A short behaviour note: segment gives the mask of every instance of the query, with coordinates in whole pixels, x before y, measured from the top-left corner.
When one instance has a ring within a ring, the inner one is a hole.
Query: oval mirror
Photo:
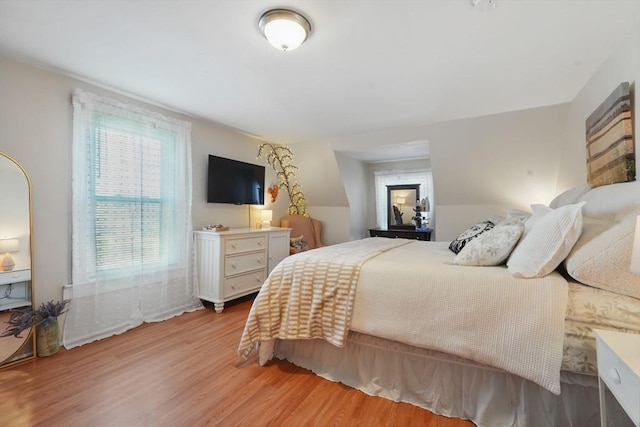
[[[31,254],[32,240],[31,209],[31,182],[25,170],[15,159],[0,151],[0,332],[4,332],[12,310],[28,307],[34,308],[32,276],[32,258]],[[9,336],[0,338],[0,368],[35,356],[35,346],[33,328],[21,333],[19,337]]]

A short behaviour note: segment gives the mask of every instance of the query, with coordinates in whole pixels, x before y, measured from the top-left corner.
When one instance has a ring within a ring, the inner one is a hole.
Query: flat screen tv
[[[207,198],[207,203],[226,203],[239,205],[243,204],[264,205],[264,197],[265,167],[239,161],[216,156],[209,155],[208,169]]]

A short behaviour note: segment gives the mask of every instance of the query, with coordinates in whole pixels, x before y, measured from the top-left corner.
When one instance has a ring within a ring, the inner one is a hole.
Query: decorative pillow
[[[557,196],[550,202],[549,207],[554,209],[570,204],[576,203],[579,199],[581,197],[594,187],[590,184],[584,184],[568,190],[562,193]]]
[[[630,265],[636,214],[632,213],[616,224],[597,222],[585,222],[585,230],[564,263],[568,274],[576,280],[587,285],[623,295],[640,298],[640,276],[631,272]]]
[[[309,247],[303,235],[294,238],[290,238],[290,247],[291,247],[295,248],[297,252],[308,251]]]
[[[468,229],[461,234],[454,240],[453,240],[449,246],[449,249],[455,253],[458,254],[467,243],[481,234],[491,229],[495,226],[495,223],[488,220],[477,223]]]
[[[565,259],[580,236],[582,231],[582,207],[586,202],[569,205],[550,211],[536,222],[530,231],[520,242],[513,251],[507,263],[509,272],[515,277],[527,278],[542,277],[550,273]]]
[[[453,264],[477,266],[489,266],[500,265],[507,259],[523,233],[523,224],[514,224],[512,225],[498,225],[474,239],[468,242],[453,260]]]
[[[528,220],[531,216],[531,213],[523,211],[516,209],[508,209],[506,218],[496,224],[496,226],[517,225],[522,225],[524,229],[524,225]]]

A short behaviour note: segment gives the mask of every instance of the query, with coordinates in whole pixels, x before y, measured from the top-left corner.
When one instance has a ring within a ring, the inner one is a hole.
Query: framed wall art
[[[630,88],[628,81],[619,85],[607,98],[586,120],[587,182],[595,186],[635,180],[635,152],[632,122],[632,108]]]

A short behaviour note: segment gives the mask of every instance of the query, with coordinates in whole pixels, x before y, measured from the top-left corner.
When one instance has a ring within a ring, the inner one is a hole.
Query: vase
[[[52,355],[58,352],[60,344],[60,332],[59,323],[57,318],[48,318],[41,324],[36,327],[36,352],[38,357],[44,357]]]

